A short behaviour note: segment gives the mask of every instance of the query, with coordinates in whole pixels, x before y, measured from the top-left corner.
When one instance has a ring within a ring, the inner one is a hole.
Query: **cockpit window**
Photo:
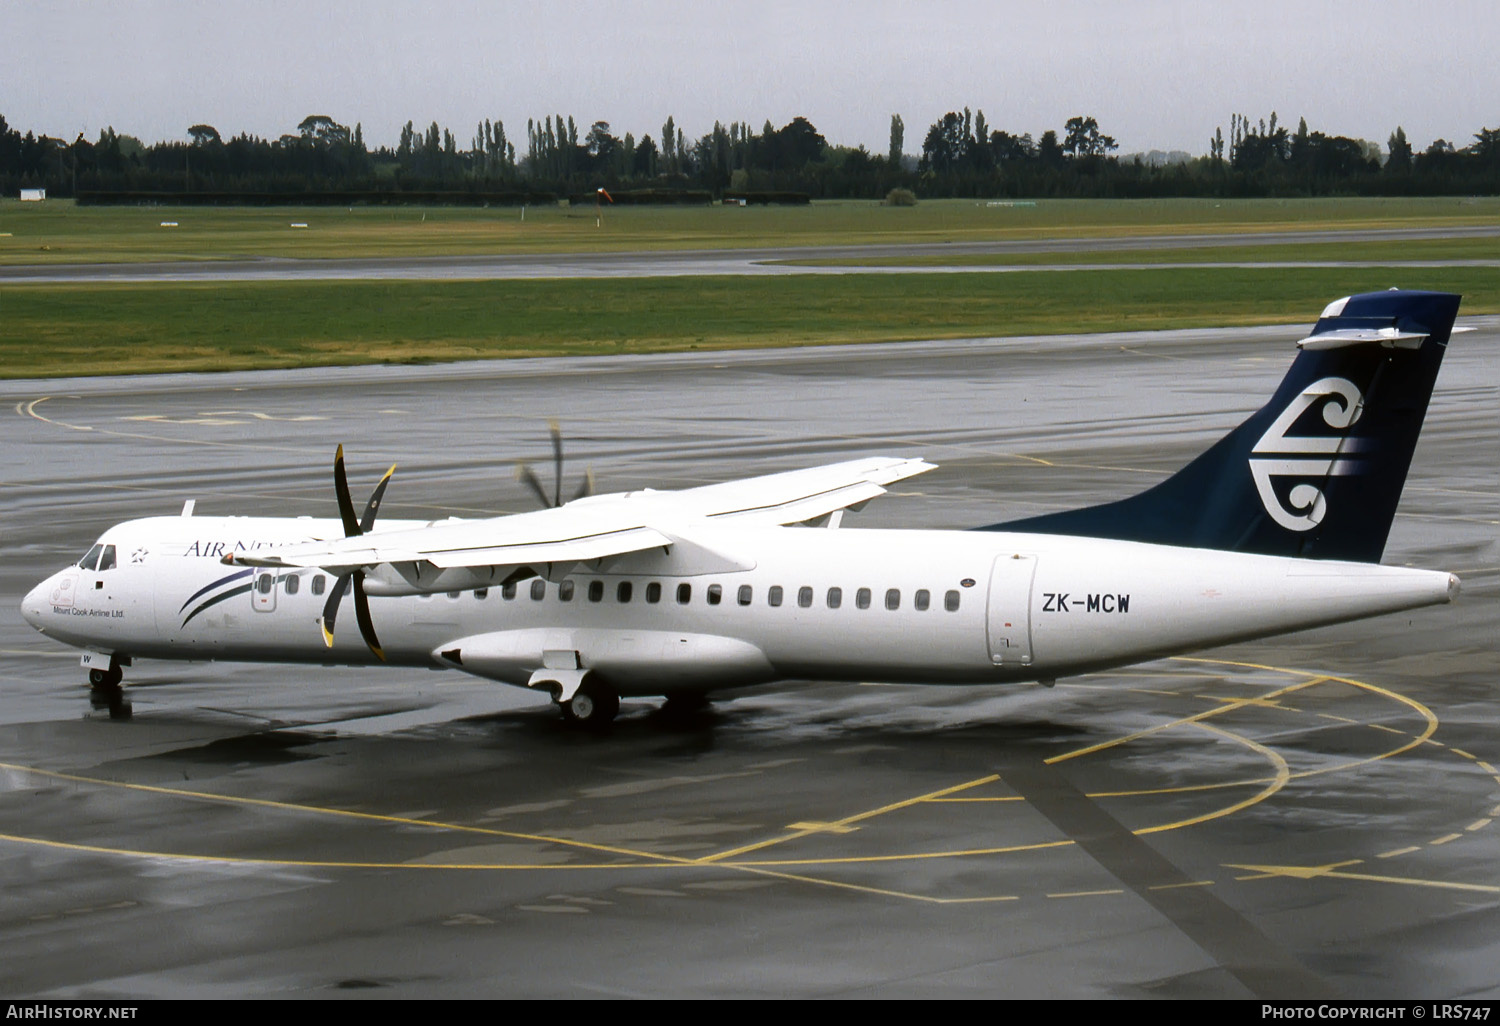
[[[116,547],[113,545],[105,545],[101,556],[98,568],[100,572],[114,569],[117,565],[116,560]]]
[[[95,544],[78,563],[78,567],[88,570],[96,570],[98,559],[103,550],[103,546],[99,544]]]

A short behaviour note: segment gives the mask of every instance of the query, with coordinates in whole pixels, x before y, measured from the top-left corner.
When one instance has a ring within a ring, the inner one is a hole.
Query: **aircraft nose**
[[[21,609],[22,615],[26,622],[39,631],[43,629],[43,613],[47,606],[53,586],[52,578],[49,578],[36,586],[23,598]]]

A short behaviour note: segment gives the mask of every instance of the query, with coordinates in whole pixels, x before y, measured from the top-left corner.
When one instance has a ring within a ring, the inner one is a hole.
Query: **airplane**
[[[138,658],[449,669],[548,694],[571,723],[599,726],[614,720],[622,697],[665,696],[668,707],[694,708],[715,692],[787,679],[938,684],[1042,683],[1224,644],[1453,601],[1461,582],[1445,572],[1379,564],[1442,358],[1461,297],[1443,293],[1393,290],[1344,297],[1325,308],[1269,402],[1176,474],[1135,496],[1106,504],[963,530],[840,529],[843,515],[934,465],[915,457],[873,457],[677,491],[645,490],[561,498],[561,441],[553,431],[557,478],[550,496],[529,468],[522,475],[546,508],[488,519],[378,520],[392,466],[356,517],[340,445],[333,466],[339,519],[196,516],[190,499],[179,515],[130,520],[104,532],[81,560],[41,582],[23,601],[23,615],[41,634],[80,649],[97,706],[128,717],[122,674]],[[342,627],[346,597],[352,604],[357,631]]]

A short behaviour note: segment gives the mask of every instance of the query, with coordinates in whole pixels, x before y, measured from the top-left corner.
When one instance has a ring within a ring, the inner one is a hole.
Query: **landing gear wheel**
[[[619,710],[619,697],[612,689],[593,681],[586,681],[574,695],[572,699],[561,706],[564,717],[568,722],[579,726],[600,727],[612,722]]]
[[[96,668],[89,670],[89,683],[92,690],[106,690],[119,689],[123,678],[123,671],[116,666],[112,665],[108,670]]]
[[[119,686],[124,677],[124,670],[120,668],[120,664],[111,657],[109,670],[96,666],[89,670],[89,704],[98,709],[110,709],[110,720],[129,720],[132,709],[124,696],[124,688]]]
[[[90,698],[91,707],[95,709],[108,709],[111,720],[120,720],[132,718],[133,710],[132,704],[124,697],[122,688],[123,672],[119,666],[112,662],[108,669],[93,668],[89,670]]]

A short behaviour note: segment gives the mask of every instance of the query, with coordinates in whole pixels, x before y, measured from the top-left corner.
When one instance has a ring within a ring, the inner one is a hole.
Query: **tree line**
[[[1417,151],[1398,125],[1385,145],[1309,130],[1304,118],[1292,132],[1272,113],[1268,121],[1231,115],[1229,136],[1216,129],[1206,155],[1163,161],[1118,156],[1118,143],[1090,116],[1080,115],[1037,136],[998,129],[968,108],[947,112],[928,127],[919,154],[907,154],[904,120],[893,115],[887,153],[831,144],[807,118],[798,116],[783,126],[715,123],[708,133],[692,138],[669,116],[656,134],[616,136],[609,122],[595,121],[586,128],[560,113],[527,120],[524,136],[510,133],[501,119],[480,121],[464,143],[446,126],[404,124],[396,147],[367,147],[361,125],[347,126],[326,115],[311,115],[274,141],[243,133],[227,139],[211,124],[192,125],[181,140],[149,144],[108,127],[92,142],[80,135],[71,142],[11,127],[0,114],[0,194],[40,187],[57,196],[149,198],[154,195],[269,198],[291,202],[314,195],[387,201],[462,199],[526,202],[591,195],[598,188],[650,198],[797,195],[816,198],[880,198],[899,187],[922,197],[1095,197],[1493,194],[1500,190],[1500,129],[1482,128],[1465,147],[1440,139]]]

